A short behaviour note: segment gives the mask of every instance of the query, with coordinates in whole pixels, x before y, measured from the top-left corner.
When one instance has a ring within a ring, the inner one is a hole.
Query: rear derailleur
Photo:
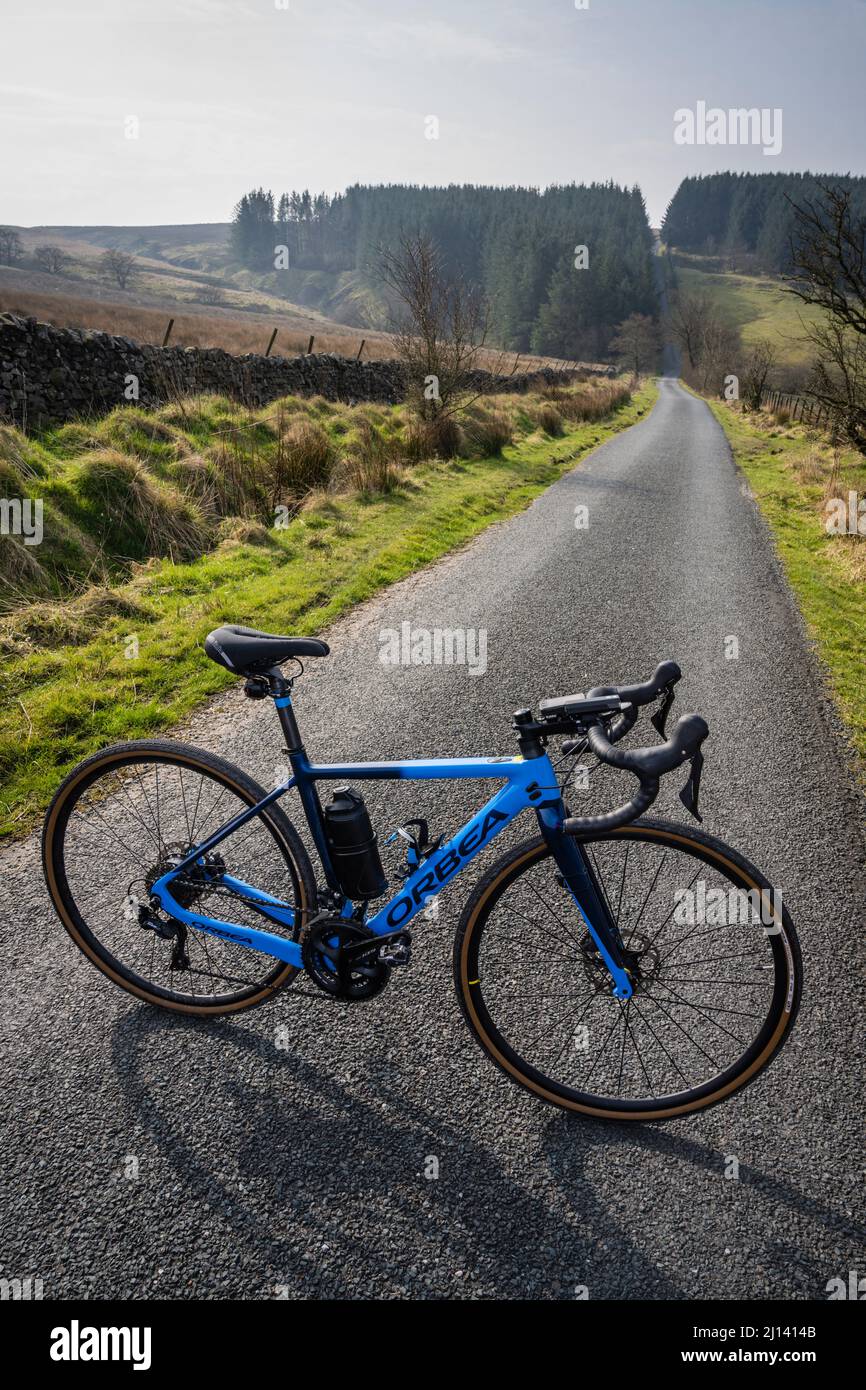
[[[153,905],[139,904],[137,913],[138,925],[143,929],[153,931],[160,939],[173,942],[169,964],[170,971],[184,971],[190,969],[190,960],[186,950],[187,930],[183,923],[162,917]]]

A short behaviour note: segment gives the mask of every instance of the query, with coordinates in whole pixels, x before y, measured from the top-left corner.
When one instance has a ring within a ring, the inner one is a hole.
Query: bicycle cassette
[[[381,939],[358,923],[327,914],[321,914],[312,920],[304,931],[300,942],[304,968],[315,984],[328,994],[350,1000],[368,999],[379,993],[388,983],[392,967],[378,958],[382,944]]]

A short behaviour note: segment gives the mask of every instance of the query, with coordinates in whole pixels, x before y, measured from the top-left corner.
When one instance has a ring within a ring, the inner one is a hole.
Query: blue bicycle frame
[[[431,759],[376,763],[311,764],[302,745],[288,694],[274,699],[287,740],[292,776],[259,801],[226,823],[154,884],[152,891],[168,915],[186,925],[303,968],[300,944],[276,933],[219,920],[184,908],[171,896],[171,881],[293,788],[297,788],[329,889],[340,894],[339,883],[332,864],[316,784],[321,781],[497,779],[506,784],[446,843],[428,855],[404,880],[399,892],[363,923],[373,934],[384,936],[404,929],[461,870],[524,810],[534,810],[541,830],[586,927],[611,975],[611,995],[625,1001],[633,992],[624,964],[621,940],[608,905],[579,841],[562,831],[566,812],[556,775],[547,753],[532,758],[502,757]],[[256,911],[277,925],[294,931],[297,914],[291,905],[235,877],[223,873],[218,882],[254,904]],[[357,916],[355,904],[343,899],[342,916]]]

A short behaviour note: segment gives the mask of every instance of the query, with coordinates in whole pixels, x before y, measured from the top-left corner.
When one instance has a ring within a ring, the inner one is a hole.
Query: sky
[[[866,172],[866,0],[420,0],[0,0],[0,223],[18,225],[130,225],[227,221],[240,194],[252,187],[336,192],[353,183],[513,183],[531,185],[608,180],[641,187],[655,226],[683,176],[716,170]],[[677,143],[677,111],[696,111],[701,101],[709,108],[759,108],[781,133],[781,150],[767,154],[761,145]]]

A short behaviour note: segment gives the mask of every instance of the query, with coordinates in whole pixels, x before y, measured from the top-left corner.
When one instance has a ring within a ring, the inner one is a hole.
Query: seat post
[[[279,668],[274,668],[267,673],[271,695],[274,700],[283,733],[286,740],[286,749],[290,756],[304,753],[304,749],[291,701],[292,682],[286,680]]]

